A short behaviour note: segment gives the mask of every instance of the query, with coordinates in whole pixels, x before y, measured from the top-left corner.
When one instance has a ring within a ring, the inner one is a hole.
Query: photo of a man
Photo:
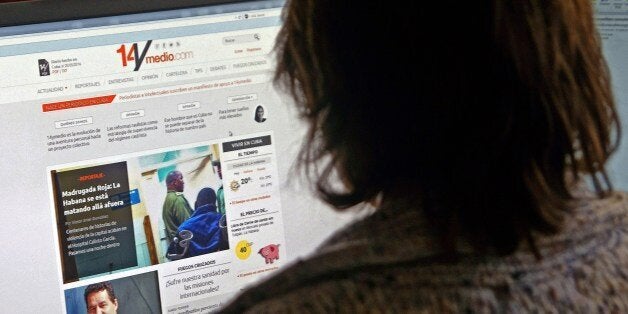
[[[110,282],[102,282],[100,283],[92,284],[86,287],[84,294],[85,300],[87,307],[87,313],[92,314],[116,314],[118,307],[118,301],[112,286]]]
[[[65,313],[70,314],[101,313],[99,314],[122,313],[139,313],[156,314],[161,313],[160,296],[158,285],[157,272],[153,271],[126,277],[102,281],[83,286],[68,289],[64,291],[66,309]]]
[[[179,171],[176,170],[169,172],[166,178],[167,194],[163,206],[162,217],[165,227],[169,243],[172,242],[173,238],[177,235],[177,230],[181,224],[191,216],[193,211],[189,203],[183,194],[184,188],[183,174]]]

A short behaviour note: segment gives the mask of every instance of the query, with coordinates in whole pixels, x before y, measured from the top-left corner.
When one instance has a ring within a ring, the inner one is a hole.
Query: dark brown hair
[[[382,206],[394,210],[420,209],[434,226],[446,247],[461,235],[481,250],[494,250],[502,255],[513,252],[523,240],[530,240],[534,231],[553,233],[558,230],[572,198],[567,177],[578,179],[588,172],[600,197],[612,189],[604,165],[619,141],[620,130],[607,67],[602,54],[589,0],[484,1],[470,6],[424,3],[411,10],[399,3],[316,0],[288,0],[283,16],[284,23],[276,43],[278,61],[275,82],[289,91],[297,102],[300,114],[310,125],[298,162],[315,184],[321,198],[339,210],[382,196]],[[435,23],[434,15],[441,14],[441,22]]]
[[[115,303],[116,297],[112,284],[109,282],[101,282],[99,283],[91,284],[87,286],[84,292],[84,298],[87,305],[88,301],[88,296],[92,293],[100,292],[101,291],[106,290],[110,301]]]

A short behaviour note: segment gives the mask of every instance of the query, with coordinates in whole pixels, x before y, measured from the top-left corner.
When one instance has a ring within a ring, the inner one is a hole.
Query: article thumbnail
[[[104,281],[64,291],[66,306],[66,313],[71,314],[98,313],[161,313],[160,297],[157,279],[157,271],[151,272],[109,281]]]
[[[61,171],[52,171],[52,180],[54,189],[58,232],[63,272],[63,279],[65,283],[79,280],[79,278],[137,266],[135,242],[131,205],[138,201],[137,191],[130,191],[126,162],[115,163]]]
[[[64,283],[77,281],[181,259],[225,250],[229,248],[226,213],[222,180],[219,145],[215,144],[130,157],[123,161],[112,161],[108,163],[80,165],[51,171],[59,245]]]
[[[220,251],[228,249],[227,231],[221,168],[218,145],[206,145],[183,150],[176,150],[139,157],[139,163],[142,168],[142,190],[147,194],[147,207],[152,217],[160,217],[158,225],[161,232],[159,237],[162,249],[165,253],[162,261],[171,261]]]

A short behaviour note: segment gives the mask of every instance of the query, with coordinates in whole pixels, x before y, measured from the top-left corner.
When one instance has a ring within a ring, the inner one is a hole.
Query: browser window
[[[4,177],[13,183],[1,192],[5,200],[3,218],[11,237],[21,238],[10,250],[16,261],[5,263],[7,279],[15,285],[0,294],[36,297],[32,305],[14,305],[15,310],[46,307],[69,313],[86,313],[105,307],[122,312],[149,313],[196,313],[214,311],[241,289],[275,271],[308,251],[347,219],[325,214],[290,178],[292,164],[303,128],[285,99],[272,85],[273,45],[280,23],[281,1],[263,1],[250,8],[245,4],[200,8],[190,11],[154,13],[2,28],[0,42],[0,106],[4,115],[1,123]],[[294,212],[305,208],[315,208],[307,212]]]

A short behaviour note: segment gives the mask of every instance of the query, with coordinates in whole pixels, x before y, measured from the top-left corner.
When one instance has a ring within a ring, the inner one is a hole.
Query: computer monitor
[[[292,180],[292,168],[304,129],[287,98],[272,85],[274,40],[281,23],[282,0],[246,1],[42,1],[0,4],[0,136],[3,164],[0,220],[3,226],[0,302],[8,312],[55,312],[82,313],[100,307],[131,313],[197,313],[215,310],[241,290],[313,250],[324,238],[351,218],[334,214],[315,199],[299,180]]]
[[[624,2],[612,0],[614,1],[593,1],[593,5],[596,13],[596,22],[603,44],[604,54],[609,66],[612,80],[613,90],[620,120],[623,126],[623,136],[619,148],[612,157],[608,165],[611,179],[616,189],[621,190],[628,190],[628,172],[627,168],[628,162],[628,134],[626,131],[628,124],[628,90],[625,85],[628,79],[628,65],[625,56],[628,51],[628,39],[626,30],[628,30],[628,4]]]

